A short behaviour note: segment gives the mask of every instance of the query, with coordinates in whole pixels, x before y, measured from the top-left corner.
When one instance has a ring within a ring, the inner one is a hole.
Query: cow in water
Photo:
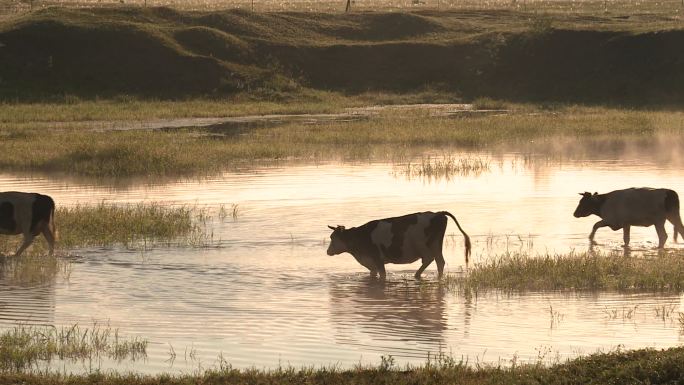
[[[623,229],[624,246],[628,247],[630,239],[630,226],[641,226],[646,227],[655,225],[659,240],[658,248],[663,248],[668,236],[665,229],[665,220],[670,221],[674,226],[674,239],[676,243],[678,233],[684,237],[684,227],[681,220],[679,210],[679,198],[675,191],[667,189],[639,188],[622,189],[603,194],[585,192],[580,194],[582,197],[574,213],[575,217],[586,217],[592,214],[599,216],[601,220],[595,223],[589,236],[590,242],[594,245],[594,235],[599,228],[607,226],[614,230]]]
[[[34,237],[42,233],[48,242],[49,250],[49,254],[53,255],[55,238],[54,215],[55,205],[53,199],[48,196],[35,193],[15,192],[0,192],[0,234],[14,235],[23,234],[23,242],[14,255],[19,257],[25,249],[32,243]]]
[[[370,270],[370,275],[374,277],[379,273],[381,278],[385,279],[386,273],[384,265],[388,263],[407,264],[422,259],[422,265],[414,275],[417,279],[433,260],[436,260],[439,276],[442,276],[445,262],[442,252],[442,246],[448,219],[447,216],[452,218],[465,238],[465,259],[467,264],[471,249],[470,239],[453,215],[444,211],[439,212],[423,212],[372,221],[358,227],[347,229],[343,226],[328,226],[333,231],[330,237],[331,241],[327,252],[330,256],[348,252],[362,265]]]

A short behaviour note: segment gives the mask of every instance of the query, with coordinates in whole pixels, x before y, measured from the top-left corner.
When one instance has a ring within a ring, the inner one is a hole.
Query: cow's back
[[[31,216],[31,231],[34,232],[40,222],[49,223],[54,212],[55,206],[54,202],[52,198],[48,196],[40,194],[36,194],[32,203]]]
[[[626,225],[645,226],[649,226],[663,219],[666,213],[665,200],[669,190],[665,189],[637,188],[629,188],[631,189],[617,190],[606,194],[606,199],[604,204],[601,208],[601,217],[611,225],[622,227]]]
[[[442,214],[431,212],[420,212],[397,217],[388,218],[380,220],[373,234],[373,241],[381,249],[383,261],[393,263],[411,263],[422,257],[433,254],[433,248],[441,248],[447,221],[446,217]]]
[[[12,191],[9,192],[0,192],[0,203],[3,207],[2,212],[8,215],[11,211],[12,219],[4,218],[5,225],[10,225],[10,221],[14,221],[15,229],[3,229],[4,234],[20,234],[25,225],[30,226],[31,221],[32,207],[33,202],[38,194]]]

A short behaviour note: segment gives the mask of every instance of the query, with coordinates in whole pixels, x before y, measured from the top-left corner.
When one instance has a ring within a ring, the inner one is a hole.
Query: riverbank
[[[616,351],[608,353],[597,353],[589,356],[550,365],[538,364],[518,364],[514,362],[499,366],[478,365],[443,356],[428,361],[425,365],[416,367],[396,367],[391,356],[386,356],[378,366],[344,370],[334,367],[312,368],[298,368],[286,367],[274,370],[250,369],[242,370],[233,368],[225,362],[217,369],[208,370],[201,373],[176,376],[166,375],[151,376],[132,374],[113,374],[95,373],[87,375],[40,374],[22,373],[1,373],[0,380],[4,383],[77,385],[88,384],[113,385],[123,384],[139,385],[166,384],[170,385],[201,384],[270,384],[274,385],[303,384],[388,384],[396,385],[411,384],[437,385],[442,384],[546,384],[629,383],[678,384],[684,376],[684,348],[678,347],[665,350],[644,349],[632,351]]]
[[[572,106],[494,105],[507,108],[492,114],[439,114],[428,108],[379,109],[360,119],[331,119],[305,122],[274,118],[272,123],[218,124],[193,127],[191,118],[185,127],[146,129],[143,122],[128,122],[135,129],[110,130],[88,121],[54,122],[26,121],[17,114],[10,114],[0,129],[0,150],[4,155],[0,162],[0,170],[8,172],[35,172],[94,177],[143,177],[212,175],[240,167],[270,164],[286,160],[305,161],[364,160],[400,162],[426,151],[452,151],[456,149],[493,150],[500,146],[515,147],[518,152],[550,154],[556,156],[581,156],[588,151],[596,152],[598,147],[606,153],[631,150],[621,141],[632,137],[639,144],[634,149],[648,145],[669,147],[658,152],[659,156],[672,153],[684,128],[683,112],[663,110],[657,111]],[[587,143],[598,139],[606,139],[598,143]],[[578,141],[571,145],[566,140]]]

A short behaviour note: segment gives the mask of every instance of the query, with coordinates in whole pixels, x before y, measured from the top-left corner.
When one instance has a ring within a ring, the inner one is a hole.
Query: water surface
[[[125,335],[146,337],[151,343],[146,361],[54,364],[57,369],[82,371],[111,368],[144,372],[187,372],[216,365],[219,355],[235,367],[274,367],[290,365],[337,365],[348,368],[359,363],[379,363],[381,355],[392,355],[398,364],[423,364],[429,355],[444,353],[473,362],[547,361],[618,348],[665,347],[679,345],[682,336],[677,312],[682,311],[681,295],[598,293],[450,293],[437,283],[434,265],[428,268],[422,285],[411,278],[418,265],[388,265],[389,279],[385,284],[369,278],[367,272],[348,254],[330,257],[325,254],[330,225],[356,226],[377,218],[427,210],[450,210],[473,239],[474,263],[511,251],[533,255],[587,250],[587,236],[596,218],[572,218],[581,191],[603,192],[633,186],[669,187],[684,193],[684,171],[672,163],[653,160],[648,155],[594,156],[577,160],[531,161],[516,153],[454,153],[448,155],[490,158],[490,172],[433,179],[405,177],[400,164],[374,163],[348,163],[288,164],[195,180],[115,185],[61,178],[0,175],[0,190],[39,191],[51,195],[59,205],[153,201],[176,205],[198,205],[216,213],[222,205],[239,205],[238,219],[214,217],[207,225],[213,235],[205,247],[162,245],[143,251],[115,247],[78,249],[70,252],[68,272],[58,272],[41,280],[25,281],[5,267],[0,275],[0,325],[5,328],[18,324],[72,325],[109,324]],[[448,273],[463,274],[463,238],[450,222],[444,247]],[[632,232],[633,250],[650,253],[658,243],[654,228],[635,228]],[[605,228],[598,231],[599,250],[621,250],[622,234]],[[668,316],[658,315],[657,309],[668,309]],[[669,240],[668,248],[681,248]]]

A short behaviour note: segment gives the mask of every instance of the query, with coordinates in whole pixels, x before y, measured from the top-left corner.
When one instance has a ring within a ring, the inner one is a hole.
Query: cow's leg
[[[375,269],[370,269],[369,275],[370,273],[370,278],[374,278],[378,275],[378,271]]]
[[[377,270],[379,274],[379,278],[384,281],[386,278],[386,272],[385,268],[384,263],[380,262],[378,265]]]
[[[630,227],[629,225],[625,225],[623,228],[623,235],[624,247],[629,247],[630,237]]]
[[[421,266],[416,272],[414,275],[414,276],[416,279],[420,279],[421,275],[426,268],[430,265],[433,260],[433,258],[430,258],[426,257],[422,259],[422,263],[423,262]]]
[[[29,247],[33,240],[33,235],[29,232],[28,234],[24,233],[24,239],[22,244],[16,252],[14,257],[19,257],[25,250],[25,249]]]
[[[49,224],[43,221],[38,229],[39,231],[35,233],[37,235],[42,233],[48,243],[48,255],[52,256],[55,250],[55,234],[53,234]]]
[[[445,261],[443,256],[441,253],[436,256],[435,261],[437,265],[438,272],[438,276],[440,279],[443,275],[444,267],[445,265]]]
[[[49,255],[52,256],[54,252],[54,248],[55,238],[53,233],[50,229],[48,225],[45,225],[42,230],[42,233],[47,241],[49,249]]]
[[[590,243],[595,243],[594,241],[594,237],[597,230],[602,227],[608,226],[608,223],[603,220],[601,220],[595,223],[589,236]]]
[[[684,237],[684,225],[678,212],[674,212],[676,213],[670,213],[667,218],[673,225],[674,231],[674,242],[677,242],[678,236],[678,235],[682,235],[683,239]]]
[[[664,248],[665,243],[668,237],[665,227],[665,221],[663,220],[664,221],[655,224],[655,225],[659,240],[659,243],[658,248]]]

